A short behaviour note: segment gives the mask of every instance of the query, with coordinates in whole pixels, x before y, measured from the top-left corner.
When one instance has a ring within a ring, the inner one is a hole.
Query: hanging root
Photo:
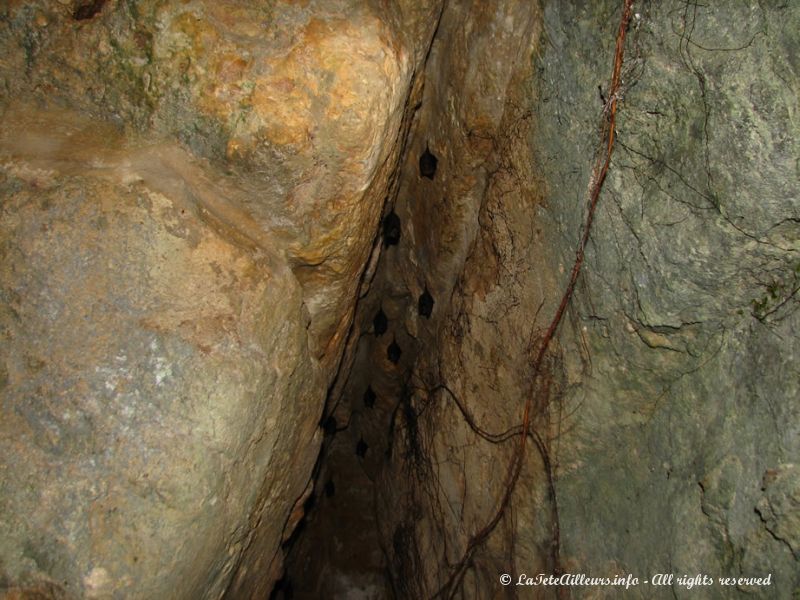
[[[571,298],[584,261],[585,251],[601,191],[609,168],[615,140],[615,120],[621,92],[621,74],[625,37],[632,13],[633,0],[623,0],[623,10],[617,34],[611,82],[607,99],[603,111],[603,124],[601,132],[601,150],[593,167],[589,185],[588,207],[572,270],[557,310],[539,344],[532,365],[534,391],[549,346],[556,333]],[[510,460],[503,495],[493,515],[486,525],[470,538],[461,558],[456,564],[447,580],[433,597],[453,598],[477,549],[483,544],[501,521],[509,505],[523,466],[528,437],[532,436],[543,461],[548,480],[548,488],[554,519],[551,548],[554,572],[562,572],[560,561],[560,540],[552,461],[546,444],[538,432],[531,430],[531,422],[534,394],[530,394],[526,400],[523,411],[520,441]],[[537,404],[540,414],[546,410],[549,400],[544,393]],[[559,598],[569,598],[569,587],[559,587]]]

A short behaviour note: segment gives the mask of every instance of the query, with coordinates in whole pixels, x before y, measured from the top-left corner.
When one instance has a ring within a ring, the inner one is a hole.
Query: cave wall
[[[536,136],[532,106],[537,95],[530,61],[542,41],[542,12],[534,3],[507,1],[488,6],[482,2],[449,4],[426,71],[426,87],[411,158],[406,163],[408,177],[397,201],[406,216],[409,244],[388,267],[386,278],[391,295],[402,283],[408,286],[404,321],[415,348],[394,401],[390,459],[380,475],[377,503],[381,536],[396,596],[401,597],[431,597],[445,586],[471,535],[491,516],[504,480],[515,436],[507,431],[517,425],[524,397],[532,390],[529,366],[534,318],[558,295],[557,274],[547,263],[551,244],[540,215],[546,202],[529,141]],[[517,529],[505,525],[471,561],[475,566],[460,583],[467,598],[498,592],[498,574],[512,571],[511,558],[544,572],[550,567],[545,474],[535,455],[521,474],[526,506]],[[428,142],[441,159],[433,182],[419,176],[417,158]],[[418,316],[417,298],[426,282],[438,302],[429,321]]]
[[[446,2],[424,71],[424,88],[414,113],[413,132],[400,166],[398,186],[391,207],[402,227],[397,245],[385,245],[367,294],[359,302],[356,318],[357,340],[353,350],[353,363],[339,389],[332,390],[327,411],[335,420],[336,430],[326,437],[315,492],[315,506],[290,556],[289,580],[294,598],[315,598],[328,593],[335,597],[429,597],[437,563],[411,546],[399,548],[393,538],[395,528],[411,541],[411,529],[404,524],[408,507],[407,491],[415,489],[417,472],[426,469],[432,447],[406,445],[406,418],[423,409],[415,396],[418,390],[443,381],[418,367],[429,360],[434,367],[454,330],[444,327],[455,288],[462,286],[489,287],[483,278],[493,280],[497,262],[485,261],[489,253],[475,247],[484,227],[491,219],[483,205],[487,190],[510,187],[512,160],[529,174],[530,154],[514,155],[506,147],[523,145],[530,118],[523,81],[528,77],[539,14],[528,2]],[[446,420],[429,411],[430,424],[446,435],[459,429],[459,419]],[[419,159],[427,149],[438,159],[433,178],[420,175]],[[434,302],[430,318],[419,313],[419,298],[427,289]],[[387,331],[376,333],[374,319],[379,310],[387,317]],[[515,223],[510,218],[503,222],[527,235],[530,222]],[[478,363],[453,367],[480,377]],[[401,351],[395,361],[389,356],[389,349],[395,342]],[[477,519],[483,516],[482,505],[468,508]],[[375,394],[373,406],[364,403],[368,388]],[[486,486],[480,482],[473,491],[485,498]],[[363,457],[355,454],[361,440],[367,445]],[[474,269],[476,278],[467,283],[463,273]],[[516,131],[514,141],[502,139],[509,129]],[[330,481],[336,492],[331,498],[324,489]],[[464,467],[476,477],[475,464]],[[471,459],[468,452],[451,460]],[[478,452],[471,457],[478,462],[485,460]],[[386,584],[386,572],[395,573]]]
[[[0,595],[27,598],[264,598],[282,572],[282,542],[298,523],[322,437],[318,424],[327,390],[337,376],[358,294],[409,120],[408,100],[432,36],[438,4],[408,2],[185,2],[67,1],[4,2],[0,8],[1,159],[0,265],[0,473]]]
[[[397,328],[389,333],[413,350],[394,367],[383,358],[388,339],[368,340],[366,377],[359,374],[351,398],[356,402],[369,380],[385,400],[383,423],[389,432],[388,461],[370,467],[378,481],[376,511],[386,563],[398,597],[430,597],[444,588],[460,597],[485,597],[487,593],[556,595],[556,590],[502,590],[498,575],[562,571],[607,576],[628,572],[644,580],[655,574],[773,577],[770,588],[639,587],[630,597],[790,597],[798,588],[798,337],[798,65],[797,8],[785,3],[695,6],[680,2],[637,3],[628,34],[616,150],[593,228],[582,278],[541,373],[535,378],[529,366],[572,268],[600,134],[621,2],[550,2],[534,6],[513,2],[448,4],[426,70],[426,87],[397,200],[405,242],[389,252],[375,279],[384,285],[363,316],[365,325],[380,303]],[[532,440],[508,510],[488,540],[467,554],[469,541],[495,513],[503,491],[525,399],[534,395],[533,427],[541,447]],[[440,158],[435,180],[420,177],[416,162],[427,143]],[[418,318],[416,299],[426,283],[437,300],[431,320]],[[619,589],[573,588],[573,597],[619,597]],[[469,560],[461,573],[455,568],[466,553]]]
[[[573,335],[567,356],[578,356],[582,346],[588,360],[580,387],[564,395],[562,425],[569,433],[559,437],[559,492],[564,558],[568,568],[604,572],[620,570],[646,578],[655,573],[774,577],[771,588],[653,589],[654,597],[791,597],[800,587],[797,550],[800,435],[797,290],[800,254],[797,120],[798,98],[798,7],[789,3],[749,3],[701,6],[666,1],[636,6],[616,151],[588,254],[584,283],[576,299]],[[558,109],[577,112],[598,102],[591,86],[578,87],[583,69],[603,73],[610,56],[615,7],[587,9],[553,2],[544,13],[553,45],[562,52],[543,53],[542,64],[551,74],[542,80],[542,97],[574,98]],[[569,203],[569,189],[583,189],[586,173],[573,174],[556,158],[590,140],[573,125],[541,128],[540,157],[547,180],[563,182],[559,190],[551,185],[553,202]],[[607,58],[576,48],[571,40],[595,35]]]
[[[800,244],[798,233],[798,8],[787,2],[730,3],[638,2],[628,35],[616,148],[576,293],[540,373],[530,367],[572,267],[601,127],[621,1],[382,2],[378,0],[210,2],[10,1],[0,6],[0,165],[0,394],[0,592],[13,597],[263,598],[278,578],[303,580],[294,597],[522,596],[556,597],[558,592],[499,586],[500,573],[536,573],[773,575],[770,589],[636,588],[630,597],[790,597],[800,586],[800,428],[797,345]],[[527,398],[533,398],[533,431],[509,506],[486,541],[468,544],[498,509]],[[392,212],[400,221],[400,240],[389,246],[380,224]],[[618,598],[617,589],[573,588],[574,598]],[[427,148],[438,160],[435,175],[423,177],[418,161]],[[419,308],[426,289],[434,301],[430,316]],[[378,311],[387,317],[387,332],[374,331]]]

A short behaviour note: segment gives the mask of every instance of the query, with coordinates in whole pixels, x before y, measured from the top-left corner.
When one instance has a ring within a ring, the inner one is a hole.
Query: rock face
[[[387,249],[357,317],[364,335],[337,410],[337,421],[349,426],[328,443],[320,481],[338,477],[336,490],[347,487],[347,499],[324,501],[296,552],[298,574],[307,572],[314,551],[333,554],[319,579],[360,581],[350,555],[375,556],[369,568],[389,571],[394,597],[429,598],[443,589],[469,599],[501,595],[500,573],[581,573],[603,577],[629,573],[643,581],[659,574],[771,578],[770,587],[639,585],[630,597],[788,598],[799,592],[797,463],[800,458],[798,364],[800,241],[798,191],[798,9],[787,4],[689,6],[680,2],[638,3],[628,34],[616,150],[592,233],[583,276],[541,373],[532,373],[531,361],[566,284],[583,222],[622,2],[448,3],[426,67],[425,90],[403,166],[395,209],[403,225],[399,245]],[[533,433],[510,506],[488,540],[474,548],[463,572],[455,570],[474,535],[497,513],[526,398],[534,395]],[[618,588],[574,587],[574,598],[621,598]],[[427,147],[439,159],[433,179],[419,172],[419,159]],[[427,286],[436,302],[430,320],[418,315],[418,298]],[[336,524],[359,531],[375,521],[379,539],[346,535]],[[389,317],[386,335],[369,335],[378,309]],[[395,338],[404,352],[398,364],[387,362],[385,349]],[[352,450],[362,437],[371,450],[353,467]],[[367,385],[376,392],[373,409],[362,403]],[[556,598],[553,588],[529,592]],[[370,593],[364,578],[356,587]]]
[[[188,597],[217,597],[223,592],[256,520],[275,512],[266,524],[275,546],[281,537],[286,501],[299,494],[315,457],[306,450],[319,442],[315,425],[324,384],[322,372],[309,354],[300,286],[281,260],[242,245],[201,221],[198,207],[180,194],[166,195],[153,186],[73,173],[53,175],[39,170],[4,180],[2,293],[3,297],[3,547],[5,575],[14,583],[45,574],[70,597],[157,597],[172,589],[184,589]]]
[[[491,390],[504,383],[522,387],[527,383],[512,378],[525,367],[526,356],[514,354],[518,344],[528,345],[528,331],[518,325],[526,314],[529,323],[543,298],[556,296],[551,279],[532,268],[544,253],[529,213],[539,202],[531,171],[532,157],[527,145],[532,123],[526,82],[530,74],[530,57],[541,32],[541,14],[527,2],[448,3],[426,66],[424,93],[402,168],[395,209],[403,229],[397,245],[385,249],[368,295],[359,304],[357,320],[362,331],[353,367],[336,408],[336,420],[348,427],[326,441],[317,489],[320,505],[293,551],[289,568],[296,597],[315,598],[331,584],[340,596],[430,598],[443,582],[446,561],[456,561],[463,523],[472,526],[485,518],[503,476],[502,457],[490,454],[496,448],[476,442],[447,389],[465,398],[487,428],[515,422],[519,405]],[[501,303],[475,320],[470,319],[474,306],[491,295]],[[432,179],[420,171],[420,159],[428,148],[438,161]],[[388,331],[375,336],[373,319],[381,309],[388,318]],[[481,598],[497,587],[498,571],[477,586]],[[427,289],[434,302],[430,316],[421,313],[419,299]],[[398,363],[391,362],[386,352],[394,340],[403,351]],[[516,271],[525,269],[536,282],[524,291]],[[325,498],[323,484],[331,478],[336,484],[336,497]],[[370,449],[358,460],[353,451],[362,436]],[[520,321],[502,321],[503,315],[516,304]],[[374,406],[367,406],[363,399],[368,386],[376,393]],[[517,264],[524,250],[538,257],[528,265]],[[530,530],[531,545],[547,534]],[[502,247],[509,264],[504,264],[493,249]],[[388,590],[381,579],[388,570],[391,576]],[[531,552],[529,564],[539,564],[540,557]],[[537,490],[528,500],[542,500]],[[514,188],[525,177],[523,190]]]
[[[582,344],[588,359],[581,387],[564,395],[562,427],[571,433],[559,438],[559,489],[564,555],[569,567],[602,573],[616,567],[647,578],[654,573],[705,574],[715,577],[773,577],[769,588],[711,586],[701,592],[705,598],[790,597],[800,589],[800,570],[788,540],[797,534],[796,470],[790,465],[800,458],[798,273],[800,265],[800,207],[796,110],[800,81],[797,59],[799,9],[788,5],[716,6],[689,8],[678,3],[661,3],[645,8],[635,22],[613,175],[607,185],[572,329],[584,333],[565,345],[567,355],[577,357]],[[551,37],[559,55],[544,53],[545,85],[541,96],[573,97],[576,110],[590,102],[590,89],[583,100],[578,92],[577,64],[604,67],[571,42],[592,29],[600,39],[610,39],[614,20],[599,8],[591,11],[551,2],[544,18],[564,24]],[[580,146],[583,135],[574,127],[541,129],[541,159],[548,181],[564,181],[552,201],[567,204],[569,190],[586,184],[553,158]],[[781,534],[764,505],[779,506]],[[675,586],[678,598],[696,593]],[[664,598],[672,591],[654,590]]]
[[[281,543],[297,524],[322,436],[318,424],[326,392],[336,375],[408,120],[407,102],[435,25],[438,6],[399,1],[388,8],[377,2],[9,2],[2,7],[2,108],[0,236],[0,385],[3,406],[0,421],[0,591],[12,597],[95,598],[264,598],[283,569]]]
[[[641,581],[635,589],[572,587],[572,598],[792,598],[800,592],[800,336],[800,153],[798,128],[800,8],[789,2],[687,4],[678,0],[637,4],[627,35],[615,148],[578,287],[539,373],[531,365],[572,270],[601,129],[622,2],[568,0],[452,2],[402,0],[208,1],[8,1],[1,7],[0,250],[0,591],[10,598],[264,598],[271,595],[300,598],[563,597],[563,589],[502,587],[498,576],[563,572],[600,577],[630,574]],[[770,586],[655,584],[655,574],[770,578]],[[527,398],[533,407],[522,469],[505,510],[500,512]],[[499,515],[486,539],[474,536]]]

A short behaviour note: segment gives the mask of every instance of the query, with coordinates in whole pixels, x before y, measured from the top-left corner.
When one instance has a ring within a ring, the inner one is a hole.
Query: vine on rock
[[[584,260],[585,252],[601,191],[609,168],[615,140],[615,124],[622,83],[621,75],[625,38],[631,18],[634,0],[623,0],[623,10],[617,33],[613,67],[607,100],[604,107],[601,134],[601,149],[593,167],[588,189],[588,207],[570,276],[557,309],[538,345],[532,365],[533,383],[540,377],[546,355],[572,297]],[[433,597],[454,597],[472,560],[474,553],[487,539],[501,521],[508,508],[523,466],[528,437],[532,437],[542,458],[547,475],[550,499],[553,505],[554,517],[552,548],[555,576],[561,573],[558,520],[554,492],[553,469],[550,455],[545,441],[531,426],[534,394],[527,396],[523,411],[520,440],[510,460],[503,494],[493,515],[486,525],[470,538],[460,560],[456,563],[447,580]],[[547,386],[545,386],[544,397],[538,405],[540,412],[547,409]],[[559,590],[559,598],[569,598],[569,588],[563,585]]]

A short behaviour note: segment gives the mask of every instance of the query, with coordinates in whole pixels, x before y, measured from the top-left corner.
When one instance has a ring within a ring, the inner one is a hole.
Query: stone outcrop
[[[599,577],[703,574],[712,577],[770,577],[770,587],[640,585],[628,595],[652,598],[793,598],[800,589],[800,395],[797,358],[800,321],[799,10],[792,2],[725,3],[637,2],[627,33],[615,148],[577,288],[539,373],[531,365],[572,270],[604,117],[622,1],[224,1],[33,0],[1,6],[0,243],[0,587],[10,598],[266,598],[299,598],[564,597],[558,590],[502,588],[499,574],[579,573]],[[527,398],[534,408],[523,465],[506,510],[486,540],[474,537],[499,510]],[[612,587],[573,587],[572,598],[617,598],[626,593]]]
[[[322,436],[318,424],[327,390],[336,377],[357,299],[408,122],[408,104],[438,16],[437,3],[321,2],[9,2],[1,7],[2,162],[0,220],[0,388],[3,392],[0,425],[0,588],[13,597],[102,598],[264,598],[283,569],[281,544],[295,527]]]
[[[586,356],[580,387],[564,394],[559,439],[559,502],[564,559],[569,568],[603,573],[615,568],[646,578],[655,573],[704,574],[714,577],[773,577],[770,588],[713,587],[691,591],[675,586],[677,597],[789,597],[800,588],[796,555],[770,531],[770,517],[758,514],[765,498],[780,511],[784,537],[796,518],[796,476],[786,465],[800,456],[797,362],[800,320],[797,292],[800,245],[796,113],[800,83],[797,57],[799,10],[789,5],[689,6],[676,2],[643,7],[632,25],[624,101],[620,115],[618,147],[593,236],[583,287],[576,303],[571,340],[565,336],[566,357]],[[598,103],[581,72],[608,68],[614,24],[608,9],[586,10],[550,2],[544,21],[561,23],[550,38],[559,55],[545,51],[543,67],[553,73],[541,95],[575,99],[564,108],[587,116]],[[575,127],[542,127],[540,162],[551,185],[553,202],[566,205],[587,180],[556,158],[590,140]],[[593,30],[608,50],[606,55],[578,49],[573,42]],[[672,590],[654,590],[659,597],[668,597]]]
[[[394,209],[403,227],[398,245],[385,249],[368,295],[359,304],[357,320],[362,332],[355,362],[334,412],[337,422],[347,426],[326,441],[317,489],[319,506],[293,552],[291,574],[296,595],[310,598],[332,582],[342,594],[349,589],[370,597],[431,597],[445,572],[444,561],[456,561],[462,520],[472,526],[485,518],[504,474],[503,458],[491,454],[496,448],[473,441],[469,428],[443,386],[467,398],[461,385],[470,389],[470,404],[487,428],[515,422],[518,405],[491,389],[503,385],[525,386],[512,377],[525,369],[527,356],[515,355],[516,343],[528,344],[528,331],[503,315],[516,303],[519,315],[534,315],[542,298],[555,296],[554,280],[531,265],[518,264],[523,249],[538,257],[546,253],[526,211],[537,207],[541,199],[531,172],[532,156],[526,145],[532,133],[529,92],[530,58],[541,33],[541,14],[526,2],[447,4],[426,66],[424,95],[414,122],[414,133],[402,165],[401,180]],[[438,158],[434,177],[421,175],[419,161],[427,149]],[[474,321],[468,315],[489,296],[502,303]],[[372,320],[380,309],[388,316],[388,332],[376,337]],[[419,311],[419,298],[427,289],[435,301],[430,319]],[[537,282],[524,291],[515,270],[526,269]],[[403,351],[396,365],[386,353],[394,340]],[[357,461],[353,451],[362,437],[370,449]],[[375,405],[368,408],[363,398],[368,385],[376,393]],[[324,483],[333,479],[337,495],[325,497]],[[495,576],[479,584],[481,591],[496,588]],[[501,246],[508,251],[506,265],[494,252]],[[505,295],[525,293],[524,305]],[[388,590],[382,580],[387,570],[391,575]],[[445,508],[449,502],[461,505],[457,511]],[[542,538],[542,532],[529,532],[532,540]],[[491,353],[482,350],[493,339]],[[522,180],[526,197],[516,187]]]
[[[369,516],[359,513],[355,491],[342,501],[324,499],[298,552],[298,575],[309,563],[302,559],[336,538],[351,553],[374,546],[375,568],[387,569],[395,597],[429,598],[453,582],[459,598],[500,595],[499,574],[567,572],[602,576],[630,573],[644,581],[655,574],[772,577],[770,587],[638,587],[633,597],[789,597],[799,589],[797,554],[798,377],[798,190],[796,113],[798,108],[797,9],[788,5],[694,6],[679,2],[638,4],[628,34],[616,149],[575,296],[541,373],[533,376],[532,357],[555,310],[575,257],[608,89],[621,2],[509,2],[447,4],[426,69],[425,91],[403,168],[395,209],[403,225],[400,244],[387,250],[358,316],[364,336],[336,418],[349,426],[332,440],[321,480],[338,477],[336,489],[375,485],[360,494]],[[525,399],[534,395],[533,437],[509,508],[488,540],[476,548],[460,578],[450,580],[472,537],[494,515],[503,493]],[[358,538],[351,549],[334,524],[365,525],[377,520],[378,540]],[[352,561],[330,559],[320,579],[357,579]],[[439,158],[435,178],[421,177],[417,161],[427,146]],[[621,597],[618,588],[575,588],[572,598]],[[437,301],[430,320],[418,314],[418,297],[427,286]],[[379,307],[389,318],[388,334],[369,336]],[[353,448],[362,437],[371,447],[358,468],[352,466]],[[398,365],[387,361],[386,348],[395,338],[404,351]],[[361,400],[368,385],[377,393],[373,409]],[[557,597],[552,587],[541,597]]]

